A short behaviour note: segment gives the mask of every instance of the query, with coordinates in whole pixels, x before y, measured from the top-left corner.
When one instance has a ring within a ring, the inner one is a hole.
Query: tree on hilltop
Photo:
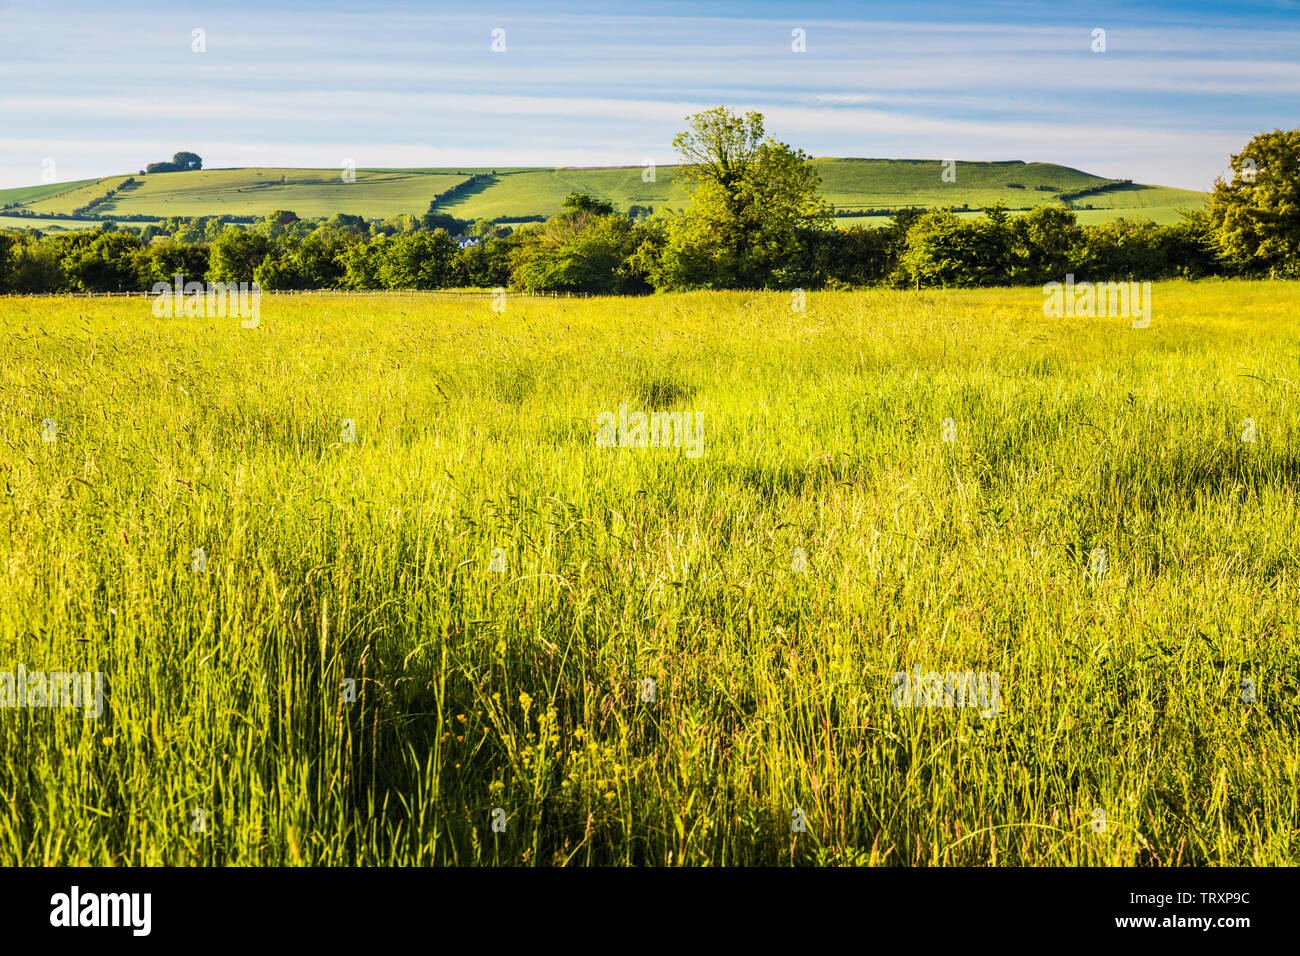
[[[193,152],[183,151],[174,154],[172,161],[149,164],[143,172],[147,173],[170,172],[193,171],[202,169],[202,158]]]

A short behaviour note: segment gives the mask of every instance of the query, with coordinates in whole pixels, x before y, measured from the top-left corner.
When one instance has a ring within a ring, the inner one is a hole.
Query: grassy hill
[[[437,203],[437,209],[463,219],[515,220],[554,214],[569,192],[584,192],[612,202],[623,212],[633,205],[682,207],[688,197],[675,181],[676,166],[659,166],[654,182],[644,182],[642,166],[609,168],[393,169],[357,170],[355,182],[344,182],[340,170],[249,168],[123,176],[0,191],[0,205],[9,220],[17,210],[66,216],[94,201],[93,214],[106,218],[220,215],[259,216],[284,208],[315,219],[339,212],[379,219],[403,213],[423,214],[436,197],[460,186],[454,195]],[[1016,210],[1067,199],[1085,221],[1103,221],[1124,216],[1144,216],[1160,222],[1176,221],[1179,210],[1202,203],[1205,193],[1109,180],[1061,165],[1020,162],[957,162],[955,182],[943,182],[940,160],[821,158],[812,160],[822,180],[822,195],[841,214],[916,206],[978,210],[999,201]],[[840,225],[873,224],[888,216],[846,215],[839,219]],[[25,224],[41,228],[44,220],[26,220]]]
[[[558,211],[565,197],[572,192],[583,192],[615,203],[616,207],[625,212],[630,205],[683,206],[687,201],[686,191],[673,182],[677,167],[660,167],[655,170],[655,182],[643,182],[643,167],[585,168],[534,169],[500,172],[483,188],[471,188],[451,200],[439,203],[437,209],[465,219],[508,219],[538,215],[549,216]]]
[[[84,186],[95,184],[100,181],[93,179],[85,180],[0,190],[0,206],[33,204],[50,197],[66,193]]]
[[[289,209],[305,218],[319,218],[341,213],[383,218],[403,213],[423,214],[434,196],[470,178],[464,173],[416,170],[357,170],[355,182],[344,182],[341,170],[275,169],[236,169],[152,174],[137,177],[140,186],[122,193],[95,210],[106,215],[196,216],[201,215],[264,215],[276,209]]]

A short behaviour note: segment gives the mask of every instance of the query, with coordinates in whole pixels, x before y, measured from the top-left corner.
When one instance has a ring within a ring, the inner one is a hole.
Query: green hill
[[[511,219],[553,215],[570,192],[580,192],[613,202],[620,211],[627,211],[631,205],[681,207],[687,202],[686,190],[673,182],[677,167],[660,167],[655,170],[655,182],[643,182],[643,167],[528,169],[497,173],[484,188],[472,188],[452,199],[438,204],[437,209],[463,219]]]
[[[675,180],[676,166],[658,166],[653,182],[645,182],[642,166],[613,168],[385,169],[356,170],[355,182],[345,182],[339,169],[246,168],[113,177],[0,191],[0,212],[9,223],[21,211],[64,217],[93,203],[92,214],[104,218],[226,215],[261,216],[277,209],[290,209],[302,217],[319,218],[342,212],[378,220],[402,213],[423,214],[440,194],[436,209],[463,219],[517,220],[554,214],[570,192],[584,192],[609,201],[625,212],[632,206],[681,208],[688,199]],[[977,211],[999,201],[1016,210],[1064,200],[1078,210],[1083,221],[1103,221],[1124,216],[1145,216],[1160,222],[1176,221],[1179,210],[1201,204],[1205,193],[1105,179],[1061,165],[1020,162],[956,162],[954,182],[943,182],[941,160],[822,158],[812,160],[822,180],[821,193],[837,212],[839,225],[870,224],[889,217],[882,211],[903,207],[940,207]],[[38,228],[49,220],[25,220]]]
[[[0,190],[0,208],[35,203],[50,197],[66,193],[84,186],[95,184],[98,180],[90,179],[85,180]]]
[[[120,215],[186,216],[217,215],[261,216],[278,209],[290,209],[303,218],[322,218],[338,213],[384,218],[403,213],[423,214],[434,196],[469,179],[464,173],[423,170],[356,170],[354,182],[344,182],[342,170],[272,169],[235,169],[151,174],[136,177],[139,186],[119,194],[95,210],[105,216]]]

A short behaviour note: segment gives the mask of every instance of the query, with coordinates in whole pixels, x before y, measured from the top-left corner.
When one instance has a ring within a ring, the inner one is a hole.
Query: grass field
[[[1068,167],[1040,163],[970,163],[958,161],[953,168],[954,181],[945,183],[942,178],[943,166],[939,160],[819,159],[813,163],[822,181],[821,192],[835,208],[853,209],[907,206],[944,207],[967,204],[976,209],[1003,201],[1014,208],[1054,201],[1057,192],[1102,186],[1109,181]]]
[[[42,200],[78,189],[82,187],[97,184],[100,180],[91,179],[86,180],[44,184],[38,186],[22,187],[0,190],[0,207],[13,203],[22,204],[33,204]]]
[[[534,215],[550,216],[558,212],[565,198],[572,192],[584,193],[613,202],[618,210],[625,213],[632,204],[657,207],[666,204],[678,209],[688,203],[686,191],[674,182],[676,167],[656,167],[654,183],[642,181],[643,167],[611,169],[537,169],[500,173],[485,187],[439,203],[437,209],[463,219],[526,217]]]
[[[44,198],[24,203],[23,208],[40,214],[61,213],[71,213],[93,201],[107,195],[109,190],[118,188],[132,177],[118,176],[87,182],[72,189],[51,194]],[[96,208],[97,213],[107,209],[109,204]]]
[[[1192,208],[1195,204],[1177,204],[1171,205],[1131,206],[1101,209],[1074,208],[1076,219],[1082,225],[1099,225],[1122,218],[1135,220],[1146,219],[1161,225],[1168,225],[1183,221],[1183,210]],[[841,229],[856,226],[869,226],[876,227],[888,225],[893,217],[889,215],[876,216],[840,216],[833,221]],[[959,211],[954,214],[963,219],[975,219],[984,215],[983,211]],[[1023,215],[1025,210],[1014,209],[1009,211],[1011,217]],[[1165,187],[1152,187],[1159,190]]]
[[[0,709],[0,863],[129,864],[1291,864],[1300,856],[1300,688],[1297,350],[1299,283],[1155,283],[1149,328],[1121,319],[1044,319],[1041,290],[812,293],[802,314],[784,293],[712,293],[588,300],[510,298],[502,314],[481,297],[264,296],[256,330],[231,319],[154,319],[148,300],[0,299],[0,671],[103,671],[107,706],[98,720],[54,709]],[[620,407],[702,413],[704,450],[596,447],[597,416]],[[1000,712],[892,705],[892,674],[921,670],[998,673]]]
[[[0,229],[38,230],[46,234],[57,234],[61,232],[78,231],[89,229],[101,229],[103,222],[96,220],[51,219],[30,217],[8,216],[0,215]],[[149,222],[133,221],[122,225],[137,228],[149,225]]]
[[[344,182],[342,170],[262,169],[258,170],[204,170],[182,173],[152,174],[138,178],[140,185],[96,209],[106,216],[131,214],[164,216],[237,215],[264,215],[278,209],[288,209],[305,218],[325,218],[337,213],[383,218],[404,213],[422,215],[435,195],[465,180],[468,176],[428,172],[355,170],[355,182]]]
[[[463,219],[505,219],[556,214],[568,193],[581,192],[611,201],[624,213],[632,205],[681,208],[689,202],[686,192],[675,182],[676,166],[657,166],[654,182],[644,182],[640,166],[622,168],[571,169],[358,170],[356,183],[343,183],[340,170],[260,169],[217,170],[136,176],[138,184],[94,209],[103,216],[262,215],[286,208],[304,217],[325,217],[340,212],[380,219],[401,213],[424,214],[432,197],[474,173],[489,173],[491,178],[438,205],[438,210]],[[1061,192],[1101,186],[1109,181],[1075,169],[1051,164],[1011,162],[957,163],[955,182],[944,183],[939,160],[831,159],[813,159],[826,201],[836,209],[862,210],[906,206],[983,208],[1001,200],[1013,209],[1055,202]],[[1200,204],[1206,194],[1167,187],[1136,185],[1113,187],[1073,202],[1096,207],[1088,216],[1142,215],[1161,221],[1177,221],[1176,210]],[[102,195],[128,177],[112,177],[51,193],[29,194],[19,190],[0,190],[0,205],[18,201],[37,212],[67,213]],[[872,219],[857,216],[840,224],[875,224]]]

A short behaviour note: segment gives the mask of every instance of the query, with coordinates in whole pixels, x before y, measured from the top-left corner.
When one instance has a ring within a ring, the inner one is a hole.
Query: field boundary
[[[450,289],[428,290],[393,290],[389,289],[359,290],[316,289],[312,290],[261,290],[262,295],[319,296],[443,296],[484,298],[501,294],[493,291],[470,291]],[[158,293],[142,291],[121,292],[66,292],[44,293],[0,293],[0,299],[85,298],[154,298]],[[546,298],[594,298],[596,294],[583,292],[535,292],[506,290],[506,294],[515,297]]]

